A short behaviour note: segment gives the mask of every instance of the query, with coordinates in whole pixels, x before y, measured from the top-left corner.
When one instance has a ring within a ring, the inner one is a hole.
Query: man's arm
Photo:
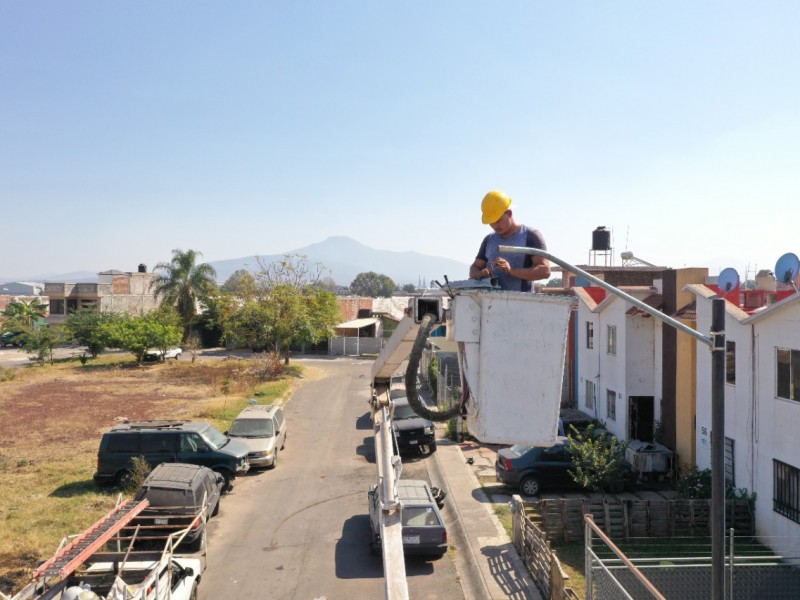
[[[470,267],[469,270],[469,278],[474,279],[482,279],[487,277],[491,277],[492,274],[490,270],[487,266],[487,261],[477,258]]]
[[[522,280],[529,281],[535,281],[548,278],[551,272],[549,260],[540,257],[532,256],[532,266],[526,267],[512,268],[506,259],[502,258],[498,259],[494,269]],[[470,273],[474,270],[471,266]]]

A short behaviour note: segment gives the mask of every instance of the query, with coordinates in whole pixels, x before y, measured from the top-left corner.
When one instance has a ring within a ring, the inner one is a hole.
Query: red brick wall
[[[372,310],[373,303],[372,298],[356,297],[340,297],[338,300],[343,322],[354,320],[358,317],[358,313],[359,309],[363,309]]]

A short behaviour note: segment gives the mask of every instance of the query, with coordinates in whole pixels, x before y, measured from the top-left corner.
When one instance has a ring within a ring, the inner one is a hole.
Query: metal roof
[[[360,318],[362,319],[357,319],[338,324],[335,329],[358,329],[379,323],[381,319],[375,318]]]

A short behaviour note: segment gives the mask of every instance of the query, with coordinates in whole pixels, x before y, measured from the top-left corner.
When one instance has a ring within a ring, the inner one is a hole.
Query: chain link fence
[[[586,558],[586,598],[603,600],[664,598],[670,600],[706,600],[712,596],[711,540],[707,537],[660,540],[656,543],[652,539],[630,540],[622,544],[625,553],[621,556],[614,551],[613,543],[603,534],[591,529],[587,521]],[[790,539],[760,539],[750,536],[735,536],[732,529],[726,539],[725,574],[725,600],[747,600],[754,599],[787,600],[800,598],[800,556],[792,547],[798,541]],[[775,553],[772,547],[786,547],[791,549],[789,555]]]

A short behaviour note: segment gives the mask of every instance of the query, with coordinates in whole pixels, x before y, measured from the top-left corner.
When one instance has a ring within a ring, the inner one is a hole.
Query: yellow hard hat
[[[492,190],[485,195],[482,201],[481,207],[482,213],[482,224],[490,224],[499,220],[510,206],[512,201],[510,197],[498,190]]]

